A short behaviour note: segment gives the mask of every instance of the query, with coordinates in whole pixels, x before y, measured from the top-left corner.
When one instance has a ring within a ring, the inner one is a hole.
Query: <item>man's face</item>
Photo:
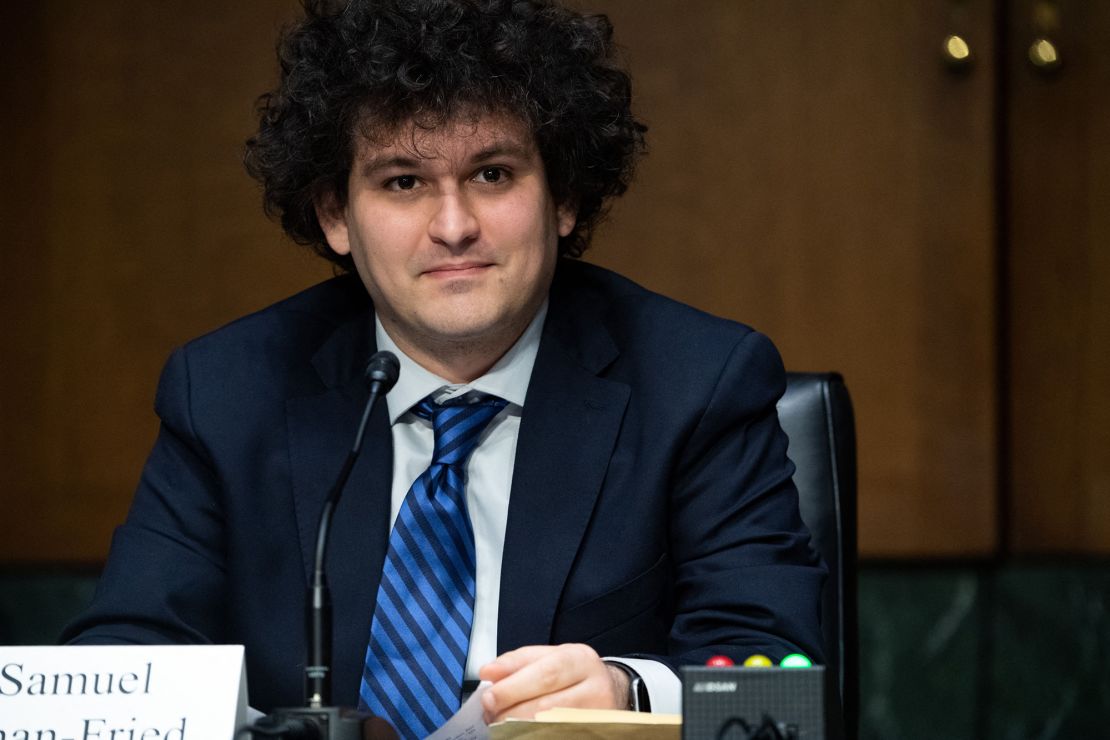
[[[340,255],[351,255],[386,330],[402,350],[429,369],[455,381],[473,379],[451,377],[438,365],[458,352],[490,355],[482,373],[519,337],[540,306],[550,286],[557,255],[558,237],[568,235],[575,223],[574,209],[554,203],[535,142],[524,126],[509,118],[489,116],[476,120],[452,122],[430,131],[404,126],[385,145],[362,139],[351,167],[345,208],[317,207],[330,247]]]

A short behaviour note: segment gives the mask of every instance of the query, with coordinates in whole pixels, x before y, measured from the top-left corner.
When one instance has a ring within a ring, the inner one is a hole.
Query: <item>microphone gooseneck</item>
[[[362,447],[366,427],[377,400],[391,390],[399,376],[400,367],[397,357],[389,351],[378,351],[370,359],[363,374],[369,393],[354,440],[337,478],[324,503],[318,524],[313,575],[308,597],[309,629],[308,658],[305,669],[306,691],[306,706],[315,710],[331,704],[330,660],[332,629],[331,601],[325,573],[327,546],[333,514]]]
[[[330,662],[332,642],[332,624],[331,601],[325,573],[327,543],[333,514],[362,447],[365,430],[377,400],[389,392],[398,379],[400,367],[396,356],[387,351],[380,351],[371,356],[363,376],[370,392],[353,443],[336,480],[325,500],[318,524],[313,574],[307,598],[308,652],[305,674],[305,707],[277,709],[244,729],[253,737],[280,738],[287,740],[399,740],[396,731],[385,719],[358,711],[331,706]]]

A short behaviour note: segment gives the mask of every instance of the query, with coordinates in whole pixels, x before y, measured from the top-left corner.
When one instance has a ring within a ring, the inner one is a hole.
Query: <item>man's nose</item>
[[[464,248],[474,241],[479,233],[479,222],[477,216],[468,200],[463,193],[453,192],[442,194],[438,199],[437,208],[429,225],[429,234],[433,240],[452,249]]]

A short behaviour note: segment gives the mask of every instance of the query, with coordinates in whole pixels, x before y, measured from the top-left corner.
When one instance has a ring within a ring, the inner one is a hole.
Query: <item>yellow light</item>
[[[959,35],[949,35],[945,40],[945,51],[948,57],[954,61],[966,61],[970,56],[970,48],[967,42]]]

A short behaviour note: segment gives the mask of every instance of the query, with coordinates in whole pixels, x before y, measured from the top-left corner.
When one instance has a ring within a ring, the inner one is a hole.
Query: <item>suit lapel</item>
[[[293,497],[306,581],[311,577],[319,518],[323,503],[351,445],[367,395],[360,373],[373,350],[371,314],[340,326],[312,359],[326,388],[318,394],[288,399],[286,404]],[[392,443],[385,402],[379,402],[370,420],[360,456],[345,487],[333,519],[326,570],[333,601],[334,646],[366,644],[375,598],[388,542],[392,465]],[[338,651],[333,661],[333,686],[340,703],[353,703],[361,675],[362,655],[351,655],[349,651]]]
[[[524,645],[549,643],[555,612],[568,575],[589,522],[611,457],[630,393],[629,386],[598,377],[598,373],[616,357],[616,347],[580,294],[569,301],[553,286],[549,314],[527,394],[518,440],[503,556],[498,623],[498,653]]]

